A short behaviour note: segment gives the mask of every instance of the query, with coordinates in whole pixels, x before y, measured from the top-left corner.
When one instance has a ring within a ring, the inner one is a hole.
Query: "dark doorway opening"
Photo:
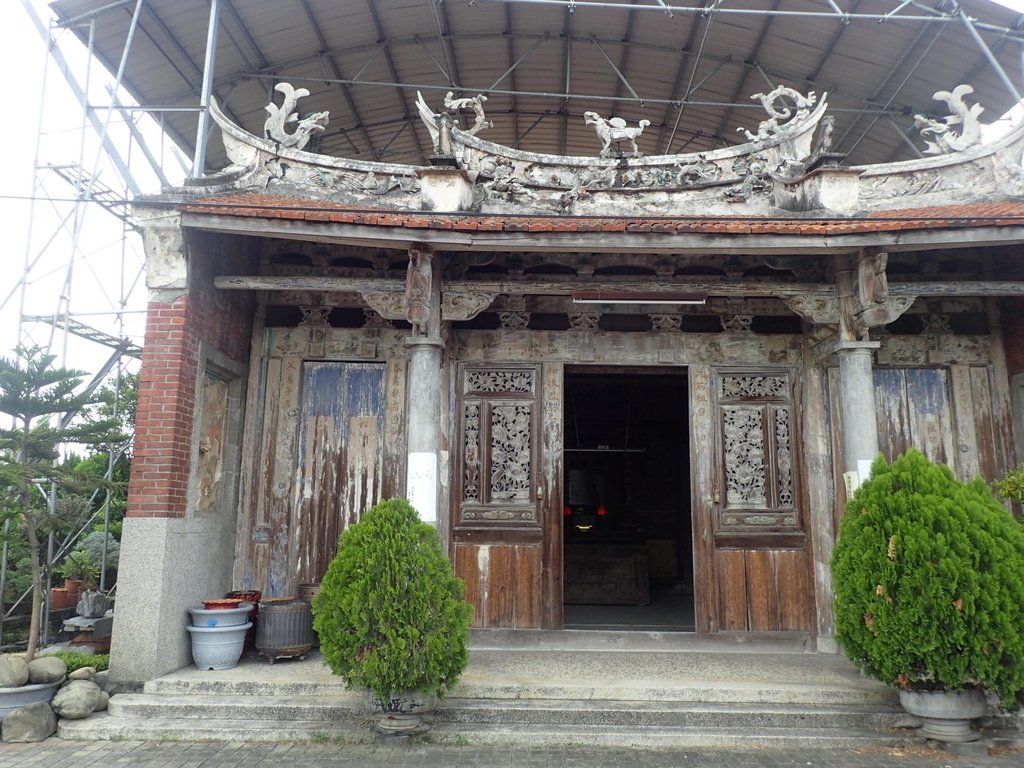
[[[563,523],[564,558],[563,577],[564,628],[666,631],[694,631],[692,527],[690,497],[688,384],[685,369],[668,375],[664,370],[570,369],[565,378],[565,463]]]

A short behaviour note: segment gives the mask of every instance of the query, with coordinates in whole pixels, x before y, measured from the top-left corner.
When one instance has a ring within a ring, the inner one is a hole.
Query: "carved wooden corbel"
[[[406,319],[405,307],[406,303],[406,297],[404,293],[396,291],[370,291],[359,293],[365,303],[387,320],[402,320]]]
[[[441,298],[441,319],[447,321],[465,321],[475,317],[492,303],[496,297],[495,293],[467,291],[443,291]]]
[[[816,325],[838,325],[840,321],[838,300],[833,291],[793,297],[787,297],[782,300],[789,309],[804,319]]]

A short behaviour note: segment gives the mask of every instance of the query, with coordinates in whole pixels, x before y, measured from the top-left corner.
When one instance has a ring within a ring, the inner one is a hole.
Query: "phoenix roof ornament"
[[[279,108],[273,101],[264,107],[269,115],[265,122],[264,129],[265,136],[275,141],[282,147],[290,147],[301,150],[307,145],[312,135],[322,133],[326,130],[330,112],[325,111],[312,113],[300,120],[296,107],[298,100],[311,92],[305,88],[294,89],[290,83],[280,82],[273,89],[285,95],[283,103]],[[295,130],[290,133],[285,130],[285,125],[296,124]]]

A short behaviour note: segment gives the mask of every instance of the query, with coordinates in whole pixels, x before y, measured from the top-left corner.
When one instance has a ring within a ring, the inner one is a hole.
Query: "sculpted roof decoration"
[[[304,151],[311,137],[326,131],[327,113],[300,116],[297,105],[307,91],[282,82],[274,89],[285,95],[283,106],[267,105],[266,139],[252,136],[227,119],[214,103],[210,112],[220,126],[231,165],[220,174],[194,182],[206,191],[256,190],[381,208],[447,210],[494,214],[601,216],[642,214],[649,216],[768,216],[810,214],[849,217],[895,208],[993,200],[1024,195],[1024,127],[991,144],[981,144],[980,105],[967,106],[962,98],[973,91],[967,84],[935,94],[953,113],[941,121],[918,115],[918,123],[934,157],[872,166],[840,167],[841,156],[830,153],[832,126],[825,95],[803,94],[784,85],[754,96],[768,114],[754,132],[740,126],[749,142],[708,152],[643,157],[635,143],[649,121],[632,126],[620,119],[588,111],[584,120],[594,128],[601,146],[595,157],[565,156],[527,152],[484,140],[476,134],[493,124],[484,113],[485,95],[458,99],[449,91],[438,113],[418,94],[416,106],[434,144],[429,166],[400,165],[326,156]],[[472,110],[473,123],[466,131],[457,126],[463,110]],[[448,195],[451,208],[436,207]],[[444,167],[459,178],[442,176]]]
[[[963,97],[975,91],[970,85],[961,84],[951,91],[937,91],[932,95],[935,100],[945,102],[951,114],[940,122],[920,114],[915,115],[915,124],[923,138],[928,134],[935,136],[935,141],[925,140],[927,145],[926,154],[940,154],[962,151],[981,144],[982,137],[980,124],[978,118],[983,110],[982,106],[977,103],[970,107],[965,104]],[[959,131],[954,127],[959,125]]]

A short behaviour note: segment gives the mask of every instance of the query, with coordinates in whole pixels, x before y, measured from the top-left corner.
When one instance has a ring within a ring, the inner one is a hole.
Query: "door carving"
[[[452,535],[456,572],[467,583],[467,598],[476,608],[473,625],[483,627],[540,627],[542,608],[543,533],[542,514],[545,495],[540,470],[541,369],[535,365],[464,365],[459,367],[455,432],[457,451],[453,500]]]

